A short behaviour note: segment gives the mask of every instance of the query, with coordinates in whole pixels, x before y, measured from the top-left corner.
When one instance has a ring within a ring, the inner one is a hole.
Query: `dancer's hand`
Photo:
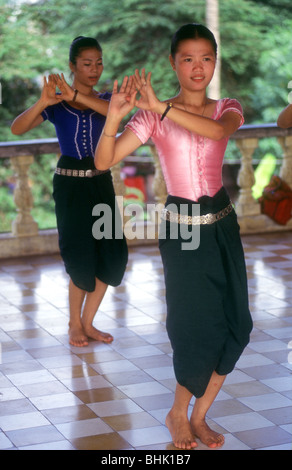
[[[74,97],[75,91],[66,81],[62,72],[61,75],[57,74],[54,74],[50,75],[51,78],[55,84],[55,85],[60,91],[60,93],[56,95],[56,100],[60,101],[64,100],[70,102],[72,101]]]
[[[49,75],[48,78],[44,77],[43,82],[43,87],[40,100],[44,105],[45,107],[53,105],[59,102],[59,101],[56,95],[56,84],[53,75]]]
[[[118,82],[116,79],[114,82],[110,104],[108,114],[109,117],[113,117],[117,120],[122,120],[135,106],[135,102],[136,98],[137,90],[135,90],[135,85],[134,80],[132,76],[129,77],[125,76],[119,90],[118,87]]]
[[[140,75],[138,68],[137,70],[136,68],[134,77],[135,83],[136,88],[140,95],[140,99],[136,100],[135,104],[138,108],[150,111],[156,112],[160,112],[159,103],[161,106],[161,102],[158,99],[155,93],[151,84],[151,71],[146,75],[145,69],[143,68]]]

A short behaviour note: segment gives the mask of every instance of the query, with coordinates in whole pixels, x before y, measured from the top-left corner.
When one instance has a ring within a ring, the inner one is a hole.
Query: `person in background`
[[[280,114],[277,121],[277,125],[281,128],[287,129],[288,128],[292,127],[292,104],[289,104]]]
[[[120,161],[151,138],[157,148],[168,192],[165,210],[161,213],[165,229],[165,237],[160,236],[159,245],[163,263],[166,288],[167,315],[166,326],[173,350],[173,363],[177,383],[173,405],[165,420],[176,448],[191,449],[197,446],[196,438],[211,448],[221,447],[224,443],[224,436],[212,430],[206,422],[206,415],[222,386],[226,376],[231,372],[249,341],[252,324],[248,303],[247,280],[245,262],[236,215],[227,193],[222,184],[222,163],[229,137],[244,123],[241,105],[237,100],[226,98],[215,100],[207,97],[206,90],[214,74],[217,52],[217,44],[211,31],[203,25],[188,24],[181,27],[173,36],[171,45],[170,64],[177,76],[180,86],[178,94],[163,102],[158,99],[151,85],[151,73],[146,74],[144,69],[128,79],[128,90],[124,82],[119,90],[115,80],[107,119],[95,153],[96,168],[103,171]],[[197,249],[187,250],[182,248],[182,227],[191,227],[199,224],[200,242]],[[140,108],[127,125],[123,133],[116,138],[117,131],[122,120],[135,106]],[[188,413],[189,404],[194,395],[196,399],[189,419]],[[193,216],[193,210],[199,207],[200,215]],[[131,83],[134,79],[136,90],[132,92]],[[187,208],[187,213],[180,213],[181,208]]]
[[[103,71],[102,48],[96,39],[81,36],[74,39],[70,47],[69,64],[73,79],[71,87],[67,85],[63,77],[52,75],[44,79],[44,84],[40,98],[37,102],[13,121],[11,128],[13,134],[22,135],[47,120],[54,124],[61,149],[61,156],[58,162],[53,179],[53,195],[55,204],[60,251],[66,270],[69,275],[69,307],[70,311],[69,330],[69,341],[72,346],[82,347],[88,345],[89,339],[110,343],[113,339],[112,335],[101,331],[93,326],[94,318],[109,285],[116,286],[120,284],[126,268],[128,253],[126,241],[123,235],[118,239],[104,237],[99,239],[94,238],[92,230],[95,219],[92,214],[93,208],[98,204],[108,204],[113,212],[112,224],[117,224],[115,194],[110,170],[102,171],[96,170],[94,163],[94,151],[103,128],[111,96],[109,92],[99,93],[93,88],[97,85]],[[56,93],[56,85],[60,86],[61,93]]]

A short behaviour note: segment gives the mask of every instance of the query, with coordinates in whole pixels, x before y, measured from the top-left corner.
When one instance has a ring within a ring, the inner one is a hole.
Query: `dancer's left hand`
[[[150,111],[157,112],[158,105],[161,103],[158,99],[153,89],[151,82],[151,72],[146,73],[144,68],[143,68],[140,75],[138,68],[137,70],[136,68],[134,77],[136,89],[140,95],[140,99],[136,99],[135,104],[138,108]]]

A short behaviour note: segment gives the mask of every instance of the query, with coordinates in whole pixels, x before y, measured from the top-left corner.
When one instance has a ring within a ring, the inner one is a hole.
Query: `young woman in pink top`
[[[229,137],[243,124],[242,106],[235,100],[227,98],[216,101],[207,97],[206,89],[212,78],[216,63],[217,46],[213,35],[204,25],[190,24],[180,28],[172,38],[170,63],[180,83],[179,94],[163,103],[156,96],[151,85],[151,74],[135,72],[135,76],[124,80],[119,91],[115,82],[106,123],[95,153],[95,165],[100,170],[105,170],[117,163],[151,138],[157,148],[169,195],[163,213],[163,234],[160,238],[159,243],[163,263],[166,286],[167,318],[166,326],[173,349],[173,361],[177,384],[173,406],[165,419],[175,446],[184,449],[191,449],[197,446],[196,437],[211,448],[221,447],[224,442],[224,437],[210,429],[206,422],[206,414],[221,388],[227,374],[233,370],[237,361],[248,343],[252,325],[249,309],[245,263],[236,216],[227,194],[222,185],[222,162]],[[194,227],[199,228],[200,240],[196,249],[183,249],[182,228],[192,231]],[[120,122],[136,105],[139,109],[119,137],[115,138]],[[189,420],[188,408],[193,395],[197,398]]]

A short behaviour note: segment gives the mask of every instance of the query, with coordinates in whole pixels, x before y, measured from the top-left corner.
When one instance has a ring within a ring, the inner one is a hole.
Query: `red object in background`
[[[144,202],[146,199],[146,190],[144,178],[141,176],[137,176],[133,177],[126,177],[124,180],[124,184],[129,188],[135,188],[139,190],[140,190],[144,197]],[[130,193],[130,191],[127,191],[127,193],[124,198],[134,198],[138,199],[136,192]]]
[[[279,176],[273,175],[269,184],[269,185],[264,188],[262,197],[259,200],[261,207],[261,212],[268,216],[272,219],[277,223],[281,225],[285,225],[292,217],[292,190]]]

